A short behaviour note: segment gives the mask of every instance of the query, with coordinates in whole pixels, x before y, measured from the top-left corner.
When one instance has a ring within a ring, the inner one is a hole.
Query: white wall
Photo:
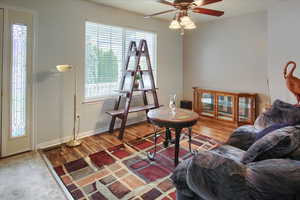
[[[261,105],[265,104],[267,91],[267,67],[268,63],[267,56],[267,12],[259,12],[231,18],[215,20],[215,21],[203,24],[199,24],[197,29],[185,35],[183,51],[184,53],[184,98],[192,100],[192,87],[196,86],[201,88],[240,92],[259,93],[259,101]]]
[[[62,77],[55,72],[55,66],[59,64],[71,64],[79,68],[79,98],[83,101],[84,54],[85,50],[84,48],[85,40],[84,29],[86,20],[113,25],[129,27],[156,32],[158,41],[158,52],[157,52],[159,99],[161,104],[167,104],[169,94],[176,93],[181,99],[182,95],[182,39],[177,32],[173,32],[168,29],[168,23],[160,20],[150,19],[145,20],[142,16],[113,8],[107,7],[81,0],[0,0],[0,4],[15,7],[29,9],[38,13],[38,33],[37,46],[38,50],[35,83],[38,87],[37,92],[38,97],[37,102],[37,111],[36,130],[37,144],[47,144],[51,145],[54,142],[71,135],[73,126],[72,119],[72,115],[73,107],[72,102],[73,80],[70,74]],[[80,132],[87,132],[97,130],[105,130],[108,128],[110,117],[104,112],[113,108],[113,99],[93,104],[78,104],[79,112],[81,115]],[[143,117],[139,114],[138,119]]]
[[[295,102],[295,98],[286,88],[282,74],[283,68],[287,61],[292,60],[299,62],[300,57],[299,42],[300,29],[298,25],[300,2],[296,0],[279,1],[271,6],[268,12],[259,12],[232,18],[222,19],[199,25],[197,29],[185,35],[183,47],[182,40],[178,32],[168,30],[168,22],[154,19],[145,20],[142,16],[113,8],[107,7],[81,0],[0,0],[0,4],[32,10],[38,13],[38,35],[37,42],[38,52],[35,79],[38,89],[36,131],[38,144],[52,142],[71,135],[72,127],[72,97],[73,81],[70,75],[62,77],[55,73],[54,67],[58,64],[69,63],[79,68],[80,73],[78,77],[80,85],[79,98],[83,100],[84,52],[84,20],[89,20],[101,23],[129,27],[156,32],[158,36],[158,82],[160,102],[167,105],[169,94],[175,93],[186,99],[192,99],[192,87],[196,86],[211,89],[244,92],[254,92],[260,94],[260,103],[264,104],[268,90],[266,82],[268,76],[270,81],[272,100],[279,98],[286,101]],[[114,100],[108,100],[94,104],[78,104],[79,112],[82,116],[80,131],[81,133],[97,130],[106,130],[110,118],[103,112],[112,108]],[[130,121],[142,118],[142,115],[133,115]],[[300,76],[299,72],[295,74]]]
[[[270,79],[271,91],[272,100],[279,99],[293,103],[296,103],[296,99],[289,91],[286,87],[285,82],[283,76],[283,70],[285,65],[288,61],[293,60],[300,64],[300,26],[299,22],[300,16],[300,0],[287,0],[285,1],[279,1],[271,6],[268,12],[268,17],[269,47],[268,51],[269,59],[269,75]],[[297,68],[295,75],[299,77],[300,75],[300,70]]]

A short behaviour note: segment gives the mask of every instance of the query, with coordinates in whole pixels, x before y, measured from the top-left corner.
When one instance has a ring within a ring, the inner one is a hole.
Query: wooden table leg
[[[179,154],[180,140],[180,136],[182,128],[176,128],[175,131],[175,136],[176,134],[175,141],[175,159],[174,157],[175,166],[177,166],[179,162]]]
[[[171,132],[170,128],[167,127],[166,130],[165,135],[165,139],[164,143],[163,143],[165,148],[167,148],[172,141],[170,140],[172,140],[171,136]]]

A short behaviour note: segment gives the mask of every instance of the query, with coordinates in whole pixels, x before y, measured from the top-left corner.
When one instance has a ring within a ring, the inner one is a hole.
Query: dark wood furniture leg
[[[163,142],[165,148],[167,148],[171,142],[172,138],[171,136],[171,132],[170,128],[166,128],[165,137],[165,139],[164,144]]]
[[[175,136],[176,134],[175,141],[175,159],[174,157],[175,166],[177,166],[179,162],[179,155],[180,139],[180,135],[182,128],[176,128],[175,131]]]
[[[188,128],[189,134],[189,151],[192,152],[191,146],[192,140],[192,127],[190,127]]]
[[[154,127],[154,141],[155,145],[154,148],[154,152],[148,152],[148,153],[147,155],[149,160],[154,161],[155,159],[157,148],[157,139],[158,135],[157,134],[159,129],[156,127]]]

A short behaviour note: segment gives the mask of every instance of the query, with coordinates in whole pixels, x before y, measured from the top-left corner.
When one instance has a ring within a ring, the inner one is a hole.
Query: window
[[[11,125],[10,123],[11,131],[11,137],[18,137],[26,135],[26,76],[27,72],[26,68],[27,62],[26,57],[27,59],[27,26],[16,24],[12,24],[12,61],[11,94]]]
[[[122,77],[125,60],[129,44],[132,40],[136,41],[138,46],[140,39],[145,39],[147,40],[154,76],[156,78],[156,34],[147,32],[105,25],[90,22],[86,22],[86,39],[85,72],[85,100],[109,97],[113,95],[115,90],[119,89],[120,81]],[[142,68],[146,66],[146,62],[142,58],[141,63]],[[131,62],[129,66],[133,67],[133,62]]]

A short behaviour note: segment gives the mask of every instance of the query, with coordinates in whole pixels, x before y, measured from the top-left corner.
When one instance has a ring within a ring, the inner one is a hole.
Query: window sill
[[[82,102],[80,103],[84,105],[85,104],[99,104],[105,101],[105,99],[99,99],[95,100],[85,100]]]
[[[103,102],[107,100],[111,100],[116,98],[117,97],[119,96],[117,95],[113,95],[109,96],[96,98],[86,99],[80,104],[98,104]]]
[[[89,105],[94,104],[100,104],[104,102],[104,101],[111,100],[116,100],[117,97],[119,97],[118,93],[117,95],[113,95],[104,97],[96,98],[86,99],[80,103],[83,104],[89,104],[87,105],[91,104]],[[142,95],[139,93],[134,93],[133,96],[134,97]]]

